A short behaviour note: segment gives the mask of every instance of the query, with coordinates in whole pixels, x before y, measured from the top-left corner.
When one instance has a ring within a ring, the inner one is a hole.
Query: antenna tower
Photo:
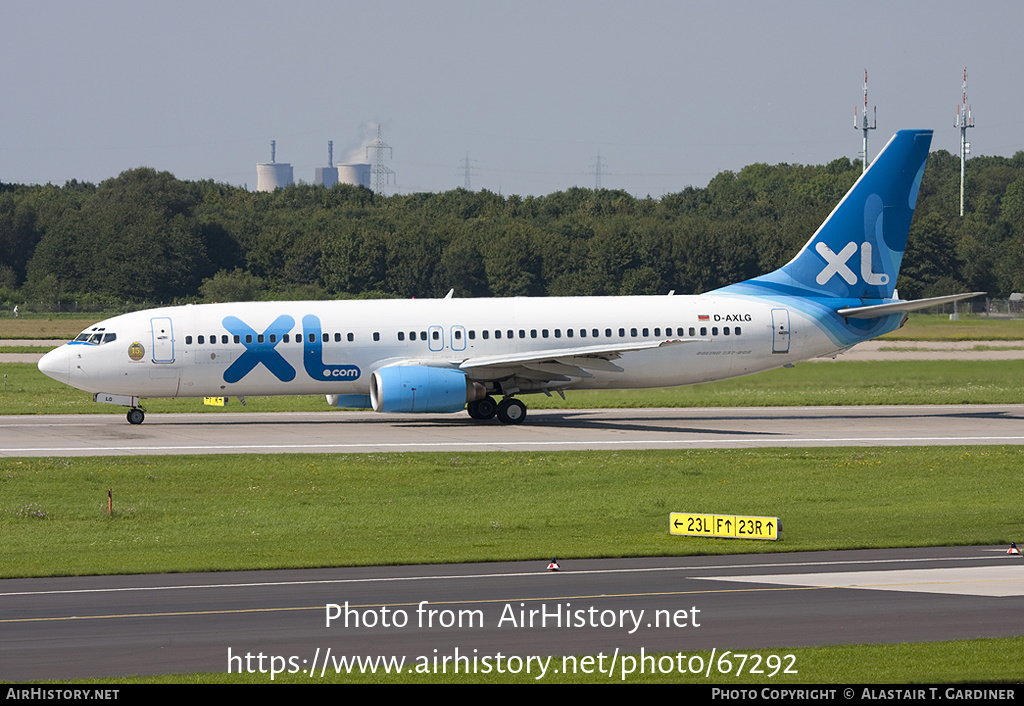
[[[600,154],[600,150],[598,150],[594,171],[595,175],[595,190],[602,190],[602,171],[604,164]]]
[[[868,164],[868,131],[877,128],[877,106],[874,107],[874,115],[873,124],[869,126],[868,119],[868,74],[865,68],[864,75],[864,99],[862,117],[858,125],[858,120],[857,109],[855,106],[854,115],[854,127],[863,131],[863,146],[862,159],[863,167],[862,171],[866,171]]]
[[[475,168],[471,165],[478,160],[471,160],[468,155],[468,150],[465,159],[460,162],[460,166],[464,169],[464,188],[468,191],[472,191],[471,182],[471,175]]]
[[[960,198],[960,216],[964,217],[964,199],[965,165],[967,155],[970,153],[970,145],[966,140],[966,129],[974,127],[972,112],[971,107],[967,100],[967,68],[965,67],[963,76],[962,97],[962,104],[957,107],[957,115],[954,127],[959,128],[961,133],[961,175]]]
[[[384,186],[389,183],[395,172],[384,165],[384,150],[388,150],[389,157],[390,159],[392,154],[390,145],[383,141],[380,124],[378,125],[377,138],[366,149],[368,159],[370,150],[375,150],[375,161],[372,170],[374,178],[374,191],[381,194]]]

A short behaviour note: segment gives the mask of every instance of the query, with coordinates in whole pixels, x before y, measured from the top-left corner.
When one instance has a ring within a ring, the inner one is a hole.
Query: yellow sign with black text
[[[670,513],[670,534],[711,537],[778,540],[779,519],[775,517],[743,516],[710,514]]]
[[[204,397],[204,404],[212,406],[225,406],[226,402],[226,397]]]

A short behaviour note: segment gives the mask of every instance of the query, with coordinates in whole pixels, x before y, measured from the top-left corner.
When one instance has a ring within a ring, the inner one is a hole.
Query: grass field
[[[1023,447],[939,447],[935,448],[870,448],[513,453],[235,455],[120,458],[0,459],[0,536],[4,536],[3,576],[99,574],[532,559],[707,554],[938,545],[1001,544],[1023,539],[1024,511],[1015,492],[1024,455]],[[669,536],[668,513],[675,511],[779,516],[785,530],[777,543]],[[114,516],[107,517],[107,489],[113,489]]]

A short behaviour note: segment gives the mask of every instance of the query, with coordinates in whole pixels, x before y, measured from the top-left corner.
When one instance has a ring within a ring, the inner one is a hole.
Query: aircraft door
[[[773,339],[773,344],[772,353],[788,353],[790,349],[790,318],[788,309],[772,309]]]
[[[152,317],[151,321],[152,339],[152,359],[154,363],[173,363],[175,359],[172,320],[168,317]]]
[[[430,326],[428,329],[428,347],[430,351],[442,351],[444,347],[443,327],[439,326]]]

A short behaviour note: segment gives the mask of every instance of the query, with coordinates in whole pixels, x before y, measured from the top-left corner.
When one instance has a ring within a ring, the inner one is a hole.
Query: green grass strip
[[[4,539],[4,577],[194,571],[563,558],[685,555],[942,545],[1003,544],[1023,540],[1024,512],[1017,491],[1024,447],[976,447],[637,451],[598,452],[239,455],[109,458],[0,459],[0,534]],[[667,519],[671,511],[776,516],[784,529],[777,542],[669,536]],[[112,488],[114,515],[107,516],[107,490]]]

